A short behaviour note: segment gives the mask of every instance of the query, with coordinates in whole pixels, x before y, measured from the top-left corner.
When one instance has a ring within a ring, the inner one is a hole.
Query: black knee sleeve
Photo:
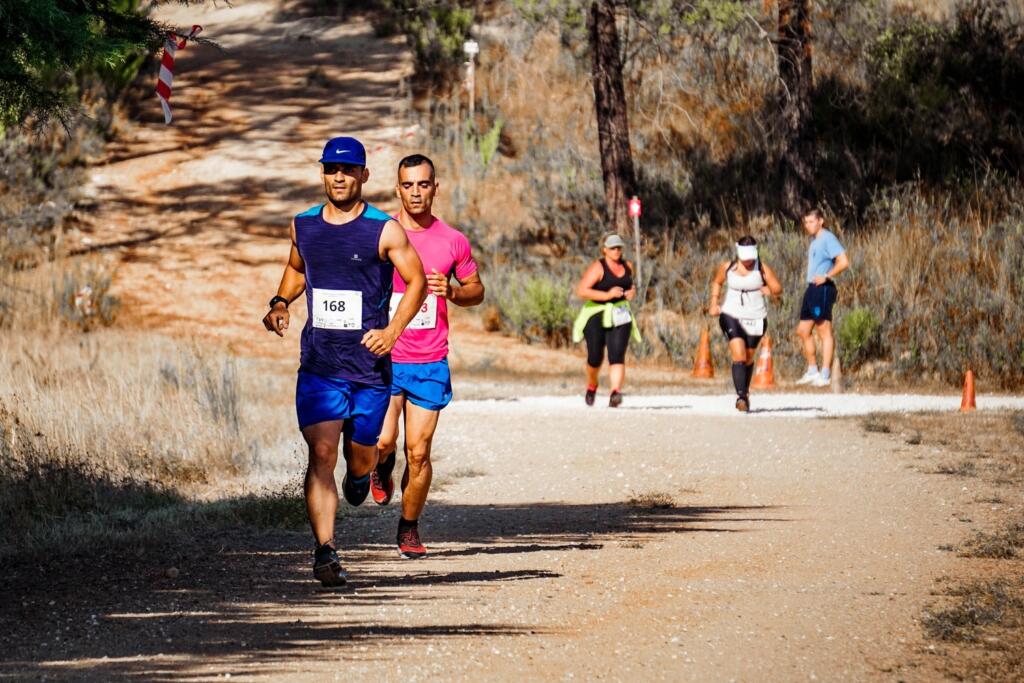
[[[747,395],[747,364],[741,361],[739,362],[733,362],[731,369],[734,386],[738,395],[743,396]]]

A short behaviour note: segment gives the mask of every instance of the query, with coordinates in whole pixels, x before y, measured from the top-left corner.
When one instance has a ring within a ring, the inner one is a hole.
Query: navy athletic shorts
[[[800,313],[800,320],[811,320],[818,322],[832,320],[833,307],[837,297],[837,289],[833,281],[829,280],[821,285],[809,284],[804,295]]]

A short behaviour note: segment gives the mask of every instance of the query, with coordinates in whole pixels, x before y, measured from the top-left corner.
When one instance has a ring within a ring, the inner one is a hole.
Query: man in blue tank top
[[[390,400],[391,369],[390,350],[426,298],[426,280],[421,262],[400,224],[362,200],[362,187],[369,177],[363,145],[351,137],[338,137],[327,142],[321,160],[321,175],[328,201],[296,216],[292,221],[290,255],[277,293],[263,322],[267,330],[283,336],[289,325],[288,305],[305,292],[308,317],[301,336],[301,352],[296,391],[296,406],[299,426],[310,450],[305,485],[307,511],[316,542],[313,567],[314,576],[325,586],[338,586],[346,581],[334,544],[334,523],[339,499],[334,474],[342,438],[346,465],[342,492],[351,505],[361,504],[370,488],[370,475],[377,463],[377,442]],[[406,284],[406,291],[389,323],[389,309],[395,269]]]

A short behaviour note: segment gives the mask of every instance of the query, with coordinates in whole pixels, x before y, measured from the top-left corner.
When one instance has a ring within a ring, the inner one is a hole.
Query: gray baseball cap
[[[625,247],[625,243],[623,239],[617,234],[609,234],[605,239],[603,245],[606,248]]]

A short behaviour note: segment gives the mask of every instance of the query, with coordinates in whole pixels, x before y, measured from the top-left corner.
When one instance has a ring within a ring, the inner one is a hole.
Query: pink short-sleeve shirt
[[[421,259],[426,275],[435,270],[440,273],[449,273],[460,281],[478,271],[472,256],[470,242],[461,232],[449,226],[436,217],[430,226],[421,230],[406,230],[406,234]],[[446,299],[437,298],[436,324],[433,328],[423,329],[406,328],[397,341],[391,353],[393,363],[425,363],[439,361],[447,357],[449,325]],[[396,270],[393,281],[394,292],[401,293],[405,291],[405,283]]]

